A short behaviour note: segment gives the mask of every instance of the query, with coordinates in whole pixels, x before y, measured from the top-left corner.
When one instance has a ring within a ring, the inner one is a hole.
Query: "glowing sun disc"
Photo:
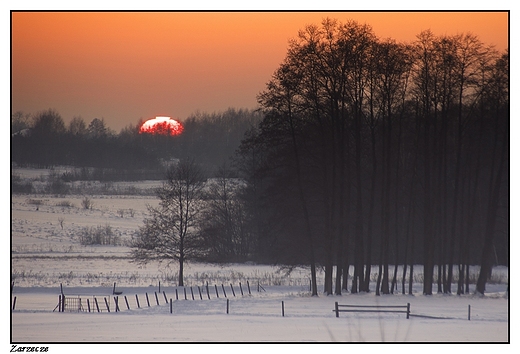
[[[140,128],[139,131],[140,134],[144,133],[151,134],[164,135],[168,135],[173,136],[181,134],[184,128],[180,122],[167,116],[158,116],[148,120],[143,123]]]

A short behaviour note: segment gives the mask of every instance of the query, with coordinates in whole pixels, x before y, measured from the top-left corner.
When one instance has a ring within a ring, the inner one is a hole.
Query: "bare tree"
[[[65,124],[60,114],[56,110],[50,109],[49,110],[41,112],[34,116],[33,120],[33,124],[32,128],[35,134],[39,135],[46,139],[53,138],[57,136],[66,132]]]
[[[144,224],[133,241],[132,259],[136,262],[142,264],[155,260],[179,263],[179,277],[178,282],[179,286],[184,286],[183,273],[185,262],[195,259],[200,256],[203,250],[196,227],[200,210],[200,200],[204,183],[203,171],[191,160],[181,160],[178,164],[168,169],[166,179],[162,186],[158,188],[156,192],[160,202],[158,207],[147,206],[151,216],[144,220]]]
[[[15,111],[11,116],[11,134],[13,134],[22,131],[20,130],[26,129],[30,127],[30,122],[31,118],[30,114],[27,114],[21,111]]]
[[[87,133],[90,138],[104,138],[108,136],[113,134],[113,133],[106,125],[104,118],[98,119],[100,118],[94,118],[89,124],[88,128],[87,129]]]
[[[57,164],[65,153],[66,149],[64,143],[63,137],[66,130],[64,122],[62,118],[58,112],[50,108],[49,110],[40,112],[33,117],[33,123],[30,136],[33,143],[23,147],[29,154],[35,154],[39,157],[38,165],[45,167],[49,167]]]
[[[87,127],[85,122],[81,116],[74,116],[69,125],[68,130],[69,133],[75,136],[82,136],[86,135],[87,131]]]
[[[239,197],[239,193],[243,186],[240,180],[232,178],[232,171],[227,168],[226,165],[222,165],[219,169],[216,177],[208,184],[203,215],[200,225],[201,236],[203,237],[208,250],[208,261],[229,262],[246,261],[251,253],[251,239],[246,220],[247,219],[243,201]]]

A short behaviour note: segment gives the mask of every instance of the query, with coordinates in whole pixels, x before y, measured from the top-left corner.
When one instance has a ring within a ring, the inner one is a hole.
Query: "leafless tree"
[[[158,207],[147,206],[151,217],[144,220],[144,224],[131,244],[133,249],[131,254],[134,261],[143,265],[154,260],[165,261],[169,263],[178,262],[179,266],[179,273],[178,285],[183,287],[183,272],[185,263],[200,256],[202,252],[202,243],[196,228],[201,207],[200,201],[205,180],[202,171],[193,160],[186,159],[167,170],[166,180],[156,192],[160,202]]]
[[[243,181],[238,179],[232,178],[232,172],[226,165],[222,165],[217,172],[217,176],[208,183],[207,191],[205,195],[205,206],[203,212],[203,216],[200,225],[200,231],[208,250],[208,260],[218,262],[236,262],[247,261],[252,251],[253,238],[250,232],[247,221],[247,216],[243,200],[240,197],[240,193],[244,186]]]

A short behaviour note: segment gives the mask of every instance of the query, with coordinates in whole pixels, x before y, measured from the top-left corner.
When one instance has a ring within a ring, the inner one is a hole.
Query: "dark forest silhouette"
[[[84,169],[76,175],[65,176],[66,180],[84,179],[112,181],[125,180],[164,179],[168,163],[173,159],[192,157],[209,172],[217,170],[220,165],[229,161],[238,147],[245,132],[260,121],[262,114],[245,109],[230,109],[219,113],[198,113],[189,117],[183,122],[184,130],[182,134],[172,137],[159,134],[139,134],[139,128],[144,121],[125,127],[117,134],[106,125],[103,119],[95,118],[88,124],[80,117],[74,117],[67,128],[59,113],[51,109],[36,114],[32,117],[19,112],[14,113],[11,128],[12,132],[11,145],[11,160],[20,166],[32,166],[46,168],[58,165],[65,165]]]
[[[269,260],[287,264],[309,263],[313,271],[319,264],[325,267],[325,292],[339,294],[344,290],[354,292],[375,290],[377,295],[397,292],[397,264],[405,264],[404,272],[413,280],[413,264],[424,264],[424,294],[432,294],[435,285],[438,293],[469,292],[469,264],[481,264],[481,270],[476,289],[482,294],[493,263],[508,263],[509,167],[509,66],[508,53],[499,54],[472,35],[436,36],[429,31],[421,32],[414,43],[404,44],[377,38],[370,27],[353,22],[341,23],[328,19],[319,26],[306,26],[290,44],[286,57],[258,99],[266,116],[257,129],[251,132],[241,145],[240,158],[253,202],[250,207],[256,217],[259,252]],[[372,264],[380,265],[375,289],[369,289]],[[352,265],[354,277],[349,284],[346,275]],[[404,294],[407,288],[404,282],[400,285]],[[434,280],[434,266],[439,276]]]

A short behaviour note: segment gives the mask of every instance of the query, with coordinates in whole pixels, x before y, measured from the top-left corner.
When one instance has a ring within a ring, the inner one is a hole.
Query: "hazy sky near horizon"
[[[486,44],[494,44],[501,53],[508,47],[508,12],[253,12],[12,12],[11,17],[11,112],[35,113],[51,108],[59,112],[67,124],[75,116],[81,116],[87,124],[94,118],[103,118],[109,127],[117,132],[124,127],[158,115],[169,116],[183,120],[197,111],[211,113],[225,110],[230,107],[253,109],[257,107],[256,97],[285,57],[289,39],[297,36],[298,30],[309,24],[319,24],[326,16],[344,22],[352,20],[371,25],[378,38],[389,38],[410,43],[422,30],[431,29],[436,36],[470,32],[476,35]]]

